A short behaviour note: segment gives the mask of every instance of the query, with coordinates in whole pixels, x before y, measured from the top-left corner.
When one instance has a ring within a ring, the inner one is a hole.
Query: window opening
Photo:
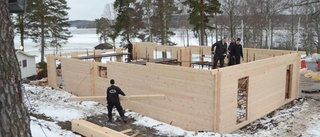
[[[291,91],[290,93],[292,85],[292,74],[293,64],[291,64],[287,66],[286,73],[286,84],[285,95],[285,99],[287,99],[291,98],[291,93],[290,95]]]
[[[246,77],[238,79],[238,83],[237,100],[237,124],[241,123],[242,122],[247,120],[247,115],[248,107],[247,109],[248,103],[248,85],[249,77]]]
[[[98,73],[99,77],[106,78],[107,78],[107,67],[101,66],[99,66]]]

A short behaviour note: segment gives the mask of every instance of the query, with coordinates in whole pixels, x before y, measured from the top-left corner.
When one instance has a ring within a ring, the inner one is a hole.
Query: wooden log
[[[119,97],[121,101],[138,100],[163,100],[165,99],[165,95],[161,94],[157,94],[159,95],[133,95],[123,96],[119,96]],[[106,103],[106,96],[82,96],[80,97],[71,97],[66,101],[95,101],[101,103]]]
[[[106,127],[102,127],[87,121],[83,120],[73,120],[71,121],[72,125],[72,131],[79,133],[82,135],[89,137],[129,137],[129,136],[117,131],[110,129]]]
[[[124,133],[132,132],[132,129],[125,129],[127,130],[125,130],[119,132],[126,134]]]
[[[129,137],[135,137],[141,133],[138,131],[136,132],[132,135]]]

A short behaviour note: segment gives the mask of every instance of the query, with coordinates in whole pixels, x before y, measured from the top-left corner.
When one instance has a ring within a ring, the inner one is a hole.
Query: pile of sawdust
[[[315,81],[320,81],[320,72],[314,72],[311,70],[305,70],[301,72],[301,74],[308,78],[311,78]]]

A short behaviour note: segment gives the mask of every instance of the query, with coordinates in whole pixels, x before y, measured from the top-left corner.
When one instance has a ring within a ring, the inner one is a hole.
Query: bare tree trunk
[[[18,14],[19,25],[20,35],[20,40],[21,44],[20,47],[21,45],[21,50],[24,51],[24,15],[22,14]]]
[[[318,29],[316,29],[318,41],[317,42],[317,53],[319,53],[320,55],[320,29],[319,22],[317,22],[316,24],[316,28]]]
[[[201,27],[200,30],[201,28],[200,33],[200,45],[204,45],[204,34],[205,36],[204,31],[204,4],[203,0],[199,1],[201,2],[201,9],[200,13],[201,21]]]
[[[260,48],[264,48],[263,43],[263,34],[264,30],[263,32],[263,26],[261,26],[260,31],[260,39],[259,37],[260,45],[259,46]]]
[[[291,9],[292,7],[291,12],[291,49],[294,50],[294,46],[295,48],[294,43],[294,20],[295,22],[294,17],[294,11],[293,0],[290,2],[292,2],[291,5],[292,3],[291,7],[292,5]]]
[[[229,4],[228,2],[230,10],[229,13],[229,17],[230,25],[229,23],[230,27],[230,37],[233,38],[234,36],[235,28],[234,21],[234,17],[233,19],[234,15],[234,5],[235,7],[234,2],[233,0],[232,1],[231,0]]]
[[[270,34],[271,32],[270,39],[270,48],[274,47],[273,46],[273,42],[274,30],[274,23],[273,22],[275,21],[271,22],[271,28],[270,32],[271,30]]]
[[[0,0],[0,22],[1,26],[0,39],[0,67],[1,65],[0,74],[0,137],[31,137],[29,121],[30,122],[28,113],[23,101],[22,91],[21,86],[21,76],[19,67],[17,59],[15,53],[13,39],[14,36],[13,25],[10,19],[8,8],[8,0]]]
[[[189,35],[188,32],[189,34],[188,27],[189,25],[186,26],[187,39],[187,47],[189,47]]]
[[[217,13],[215,13],[215,31],[216,35],[215,33],[216,37],[216,41],[218,41],[218,27],[217,22],[218,24],[217,19]],[[214,44],[214,43],[213,42],[213,44]]]
[[[147,4],[146,7],[147,17],[148,29],[149,37],[148,42],[152,42],[153,41],[152,38],[152,30],[151,32],[152,28],[151,23],[150,17],[151,19],[151,1],[149,0],[145,0],[146,4]]]
[[[167,19],[165,9],[166,11],[166,1],[164,0],[160,0],[161,4],[159,5],[162,5],[160,13],[162,15],[161,18],[161,26],[162,26],[160,30],[161,30],[161,44],[163,45],[167,45]],[[167,58],[167,53],[164,51],[162,51],[162,58]]]
[[[45,39],[44,32],[45,34],[44,29],[44,16],[42,13],[41,18],[41,62],[44,62],[44,51],[45,43]]]
[[[266,11],[267,9],[266,13],[267,12],[265,20],[266,24],[265,28],[266,30],[266,34],[265,39],[266,41],[265,40],[266,46],[267,47],[269,47],[269,44],[268,39],[269,35],[270,31],[269,33],[270,19],[269,21],[270,15],[270,1],[268,0],[266,2]]]

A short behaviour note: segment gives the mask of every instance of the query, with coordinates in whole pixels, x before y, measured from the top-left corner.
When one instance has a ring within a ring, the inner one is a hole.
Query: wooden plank
[[[136,132],[132,135],[129,137],[135,137],[139,135],[141,133],[138,131]]]
[[[132,129],[127,129],[125,130],[120,131],[120,133],[126,134],[124,133],[132,132]]]
[[[138,100],[163,100],[165,99],[165,95],[161,94],[157,94],[159,95],[133,95],[123,96],[119,96],[119,97],[121,101]],[[106,96],[81,96],[79,97],[71,97],[66,101],[95,101],[101,103],[106,103]]]
[[[124,134],[108,128],[106,127],[102,127],[87,121],[83,120],[73,120],[71,121],[72,127],[72,131],[74,131],[83,135],[87,137],[130,137]]]

